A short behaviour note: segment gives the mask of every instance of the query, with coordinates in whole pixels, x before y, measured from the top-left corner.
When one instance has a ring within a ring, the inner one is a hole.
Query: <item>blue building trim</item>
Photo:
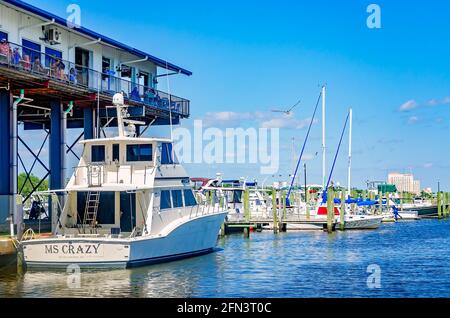
[[[93,31],[83,27],[80,27],[73,30],[87,36],[96,39],[100,38],[103,42],[113,46],[119,48],[132,54],[142,58],[148,58],[149,61],[151,61],[160,67],[189,76],[191,76],[192,72],[161,59],[153,56],[147,53],[129,46]],[[67,20],[29,4],[19,0],[2,0],[5,2],[16,7],[29,12],[42,18],[50,21],[54,19],[56,24],[58,24],[64,27],[67,27]]]

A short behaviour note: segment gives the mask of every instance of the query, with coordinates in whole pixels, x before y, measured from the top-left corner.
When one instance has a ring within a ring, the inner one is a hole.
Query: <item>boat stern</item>
[[[27,268],[66,268],[71,265],[75,265],[81,267],[96,268],[100,267],[115,268],[125,268],[130,256],[130,245],[126,242],[108,242],[100,240],[95,240],[59,238],[52,240],[51,239],[26,241],[21,244],[23,252],[23,258]]]

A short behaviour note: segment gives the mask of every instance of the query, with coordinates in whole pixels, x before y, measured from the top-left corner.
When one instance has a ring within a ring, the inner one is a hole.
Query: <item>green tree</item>
[[[18,190],[23,189],[21,194],[24,196],[30,194],[33,189],[36,185],[38,185],[41,180],[36,176],[32,174],[31,174],[29,178],[27,180],[26,173],[23,172],[19,174],[18,179]],[[38,187],[37,191],[44,191],[48,190],[48,181],[44,180],[40,186]]]

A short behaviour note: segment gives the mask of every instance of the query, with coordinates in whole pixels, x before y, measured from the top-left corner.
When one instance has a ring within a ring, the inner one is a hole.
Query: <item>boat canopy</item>
[[[378,185],[378,191],[381,193],[393,193],[397,192],[397,189],[395,185],[391,184],[380,184],[382,185]]]

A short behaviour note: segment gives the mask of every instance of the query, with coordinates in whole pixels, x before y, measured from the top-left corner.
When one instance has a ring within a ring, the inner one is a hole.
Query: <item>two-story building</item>
[[[117,92],[123,92],[131,116],[150,125],[158,125],[176,124],[183,118],[189,117],[189,100],[158,90],[158,81],[161,77],[179,74],[190,76],[192,72],[167,61],[81,26],[74,25],[65,19],[19,0],[0,0],[0,151],[2,155],[0,159],[0,224],[10,215],[13,199],[17,191],[17,143],[22,142],[18,136],[17,123],[23,123],[25,129],[46,129],[50,135],[49,151],[50,163],[48,174],[51,189],[59,189],[64,187],[66,145],[65,136],[67,128],[84,128],[83,139],[90,139],[100,132],[100,128],[106,125],[115,126],[115,122],[110,119],[115,115],[106,106],[111,105],[112,96]]]

